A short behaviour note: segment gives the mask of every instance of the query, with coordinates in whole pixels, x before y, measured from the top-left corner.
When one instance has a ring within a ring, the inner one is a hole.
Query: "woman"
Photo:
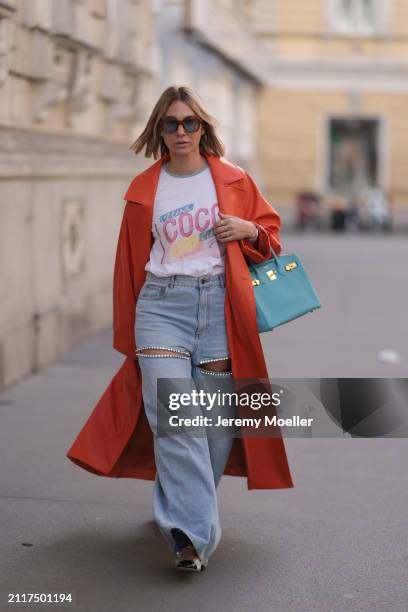
[[[269,259],[271,244],[279,254],[279,215],[260,193],[248,173],[223,158],[224,148],[216,133],[215,121],[205,109],[197,94],[187,87],[169,87],[160,96],[142,133],[132,147],[137,154],[146,146],[145,155],[160,159],[133,180],[125,196],[126,204],[119,237],[114,276],[114,347],[126,355],[127,359],[103,396],[67,454],[72,461],[92,472],[109,476],[154,479],[153,508],[155,519],[164,537],[173,550],[177,568],[199,571],[205,568],[221,537],[216,490],[222,474],[248,475],[248,489],[293,487],[282,438],[232,438],[232,434],[213,436],[200,429],[198,436],[162,435],[158,432],[160,399],[158,379],[164,377],[173,385],[178,381],[190,383],[190,389],[216,384],[232,386],[235,378],[268,377],[256,323],[256,312],[252,285],[245,258],[258,262]],[[152,437],[152,450],[146,446],[149,433]]]

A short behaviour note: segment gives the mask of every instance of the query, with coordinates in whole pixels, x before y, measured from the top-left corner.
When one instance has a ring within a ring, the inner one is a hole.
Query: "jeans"
[[[233,442],[233,434],[208,435],[206,428],[194,428],[199,434],[193,436],[182,434],[161,436],[158,424],[157,379],[162,378],[171,379],[171,384],[177,387],[177,379],[188,379],[192,389],[205,389],[220,384],[225,391],[225,385],[232,389],[233,379],[231,371],[217,372],[199,367],[203,364],[230,358],[228,346],[224,312],[225,288],[225,273],[198,277],[185,275],[159,277],[147,271],[146,281],[140,291],[136,307],[135,331],[136,351],[142,377],[142,393],[145,412],[154,437],[154,453],[157,472],[153,490],[153,513],[159,529],[173,551],[180,537],[173,538],[171,529],[182,531],[193,544],[204,566],[222,538],[217,499],[217,488],[223,474]],[[176,351],[176,355],[153,355],[139,352],[144,348],[158,348]],[[208,415],[203,402],[198,410]]]

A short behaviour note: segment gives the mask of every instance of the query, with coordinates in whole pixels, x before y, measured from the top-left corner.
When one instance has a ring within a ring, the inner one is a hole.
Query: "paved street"
[[[322,308],[261,336],[265,352],[268,356],[268,369],[270,377],[406,377],[408,373],[408,234],[370,236],[366,235],[309,235],[287,234],[282,240],[284,252],[298,254],[322,302]],[[399,355],[399,363],[381,362],[376,355],[384,349],[391,349]]]
[[[111,329],[69,352],[47,369],[7,390],[0,396],[1,500],[1,610],[30,608],[26,605],[7,605],[7,593],[73,593],[75,611],[116,612],[147,609],[173,612],[191,607],[198,612],[206,610],[316,612],[406,612],[408,608],[408,549],[406,531],[408,441],[404,439],[289,439],[285,442],[295,487],[291,489],[247,491],[245,478],[223,477],[218,494],[224,536],[206,571],[196,575],[175,572],[171,555],[153,523],[151,511],[152,482],[128,479],[109,479],[86,473],[64,457],[67,449],[124,358],[111,348]],[[271,377],[403,377],[407,375],[407,237],[303,236],[292,234],[284,238],[284,251],[298,253],[322,300],[322,309],[262,337]],[[399,363],[379,362],[377,353],[386,348],[399,354]]]

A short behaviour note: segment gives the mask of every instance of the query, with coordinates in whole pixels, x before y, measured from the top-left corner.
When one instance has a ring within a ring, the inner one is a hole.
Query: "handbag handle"
[[[270,244],[270,248],[272,255],[270,259],[274,258],[277,268],[280,273],[284,273],[284,270],[281,263],[272,246]],[[254,264],[254,262],[250,262],[249,265],[250,270],[254,273],[256,277],[258,277],[256,265],[261,265],[266,263],[266,261],[265,261],[258,264]]]
[[[270,249],[275,260],[277,266],[279,267],[279,262],[278,257],[275,252],[273,248],[272,247],[271,245],[270,248]]]

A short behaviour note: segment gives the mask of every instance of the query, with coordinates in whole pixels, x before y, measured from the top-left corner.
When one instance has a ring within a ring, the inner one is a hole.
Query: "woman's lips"
[[[179,146],[189,144],[188,142],[176,142],[175,144]]]

